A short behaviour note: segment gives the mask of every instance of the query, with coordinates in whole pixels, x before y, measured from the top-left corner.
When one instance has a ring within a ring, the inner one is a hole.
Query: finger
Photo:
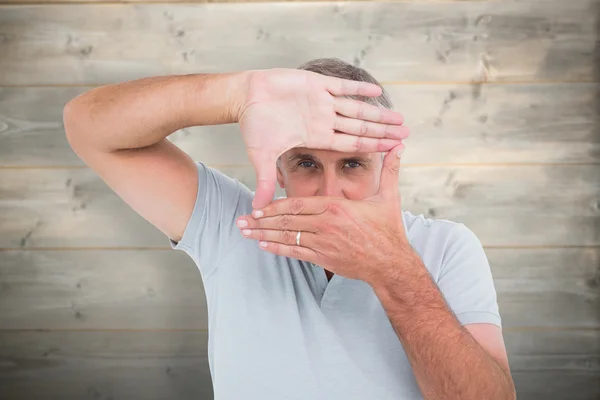
[[[254,229],[265,229],[297,231],[310,232],[314,233],[318,231],[318,224],[319,222],[314,215],[292,215],[286,214],[284,215],[278,215],[270,217],[265,217],[258,219],[256,219],[248,215],[240,217],[236,222],[236,225],[241,228]]]
[[[265,250],[271,253],[279,255],[285,257],[293,258],[318,264],[320,263],[320,258],[317,252],[311,249],[306,247],[293,245],[293,246],[283,244],[274,242],[260,241],[259,244],[260,248]]]
[[[375,84],[367,82],[350,80],[333,77],[322,75],[323,82],[327,90],[334,96],[353,95],[358,95],[370,97],[376,97],[381,95],[383,91],[382,88]]]
[[[334,129],[347,134],[364,136],[377,138],[404,139],[408,137],[410,133],[408,128],[404,126],[384,124],[357,119],[349,118],[342,116],[336,116],[334,123]]]
[[[247,238],[262,241],[275,242],[292,246],[296,246],[296,241],[297,231],[260,229],[242,229],[242,235]],[[300,239],[300,246],[310,248],[314,238],[315,234],[310,232],[302,232]]]
[[[342,152],[385,152],[402,143],[402,140],[397,139],[379,138],[373,138],[353,135],[336,132],[334,135],[329,149]]]
[[[262,218],[288,214],[293,215],[316,215],[321,214],[328,210],[332,204],[339,204],[339,200],[324,196],[314,196],[312,197],[294,197],[279,199],[272,202],[268,205],[260,210],[255,210],[252,215],[256,218]],[[261,211],[263,214],[257,214],[257,211]]]
[[[335,99],[334,107],[336,112],[347,117],[376,122],[384,124],[390,124],[401,125],[404,121],[403,115],[397,112],[388,109],[384,107],[375,106],[362,101],[339,97]]]
[[[276,161],[269,158],[265,155],[257,152],[249,151],[249,157],[256,170],[256,174],[257,182],[255,195],[252,204],[254,208],[262,208],[269,204],[273,199],[275,194],[277,177],[276,172]]]
[[[399,154],[400,151],[400,156],[405,147],[404,145],[399,145],[390,150],[386,155],[383,161],[383,165],[380,180],[380,184],[378,193],[382,195],[385,198],[393,199],[399,197],[399,191],[398,187],[399,183],[399,173],[401,162]]]

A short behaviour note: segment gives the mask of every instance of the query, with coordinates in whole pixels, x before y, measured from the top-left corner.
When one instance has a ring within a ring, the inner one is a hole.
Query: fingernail
[[[398,150],[396,154],[398,158],[400,158],[404,150],[404,146],[402,149]]]
[[[259,218],[263,216],[264,214],[264,212],[259,210],[255,211],[253,213],[254,218]]]
[[[267,242],[261,241],[259,243],[262,248],[267,247]]]
[[[244,228],[242,227],[247,227],[248,224],[246,220],[238,220],[237,223],[238,226]]]
[[[242,232],[244,236],[249,236],[251,234],[251,230],[247,229],[243,229]]]

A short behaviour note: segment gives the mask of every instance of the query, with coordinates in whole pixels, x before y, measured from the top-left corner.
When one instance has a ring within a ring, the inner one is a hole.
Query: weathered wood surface
[[[50,328],[73,329],[99,329],[103,328],[126,329],[171,329],[184,328],[207,329],[207,308],[202,279],[196,266],[186,254],[170,250],[136,250],[126,251],[94,250],[92,251],[0,252],[0,327],[4,329],[41,329]]]
[[[486,246],[531,246],[600,245],[600,236],[598,230],[600,216],[598,167],[594,165],[500,166],[491,165],[474,168],[461,166],[406,166],[401,169],[399,187],[404,209],[415,213],[464,223],[473,230]],[[3,233],[0,239],[0,247],[9,248],[56,247],[92,247],[167,246],[167,237],[131,209],[96,173],[89,169],[0,169],[0,223]],[[255,174],[252,166],[219,168],[225,173],[239,180],[251,188],[255,188]],[[277,194],[284,194],[279,188]]]
[[[0,251],[0,327],[7,329],[207,329],[207,307],[201,275],[191,260],[183,253],[170,250],[76,250],[70,251]],[[486,249],[497,288],[503,325],[506,329],[537,328],[600,328],[600,294],[598,290],[600,275],[598,260],[600,256],[600,248],[578,249]]]
[[[458,163],[600,163],[600,137],[597,133],[599,119],[597,97],[600,84],[520,84],[453,85],[387,85],[386,89],[395,105],[395,109],[404,114],[406,126],[411,129],[411,136],[405,141],[407,149],[403,159],[404,164],[424,163],[429,164]],[[62,119],[63,106],[73,98],[91,87],[29,88],[0,87],[0,166],[82,166],[83,162],[73,153],[66,140]],[[195,158],[210,164],[240,165],[250,163],[237,124],[186,128],[174,133],[168,138]]]
[[[192,3],[199,3],[197,4],[209,3],[273,3],[273,0],[120,0],[117,2],[121,4],[128,3],[140,3],[144,4],[148,3],[171,4],[183,3],[187,4]],[[69,4],[84,4],[95,3],[99,4],[114,3],[118,1],[112,0],[0,0],[0,4],[21,4],[25,5],[32,4]],[[404,1],[432,2],[438,3],[441,2],[448,2],[487,1],[485,0],[401,0]],[[282,0],[285,2],[327,2],[327,0]],[[388,0],[343,0],[346,1],[390,1]]]
[[[188,332],[174,331],[149,332],[111,331],[87,332],[41,332],[0,332],[0,363],[2,370],[0,377],[0,391],[5,399],[79,399],[83,398],[114,399],[128,398],[143,399],[212,399],[212,390],[206,353],[207,333],[203,331]],[[596,379],[600,371],[600,348],[597,331],[568,331],[529,331],[505,334],[506,341],[512,345],[511,367],[520,399],[538,399],[536,398],[590,400],[600,395],[600,381]]]
[[[171,399],[214,399],[206,349],[207,332],[0,332],[0,398],[9,400],[68,399],[154,399],[158,400]]]
[[[598,105],[598,23],[600,0],[346,2],[342,3],[169,4],[165,4],[0,5],[0,168],[0,243],[0,380],[0,399],[142,399],[213,398],[206,354],[207,331],[206,302],[201,275],[186,254],[168,250],[167,237],[132,211],[91,171],[86,168],[67,145],[62,124],[62,107],[74,96],[97,85],[156,75],[296,66],[316,57],[339,57],[367,69],[384,84],[412,132],[403,161],[400,184],[404,210],[466,223],[481,238],[492,266],[504,327],[504,334],[519,399],[590,400],[600,399],[600,205]],[[170,139],[195,158],[216,166],[253,189],[255,180],[236,125],[197,127],[174,133]],[[0,0],[3,4],[30,0]]]
[[[370,2],[195,4],[122,4],[74,6],[70,7],[62,5],[2,6],[0,13],[0,85],[101,84],[133,79],[137,77],[178,73],[212,72],[279,67],[295,67],[310,59],[321,57],[338,57],[366,68],[382,81],[485,81],[596,80],[596,21],[599,7],[596,0],[546,0],[542,1],[464,2]]]

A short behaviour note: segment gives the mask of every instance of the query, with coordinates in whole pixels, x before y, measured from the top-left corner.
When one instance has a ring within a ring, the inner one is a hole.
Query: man
[[[185,251],[199,267],[207,298],[209,322],[209,362],[216,399],[345,399],[513,399],[515,394],[501,331],[500,317],[489,264],[479,240],[465,225],[445,220],[433,220],[402,211],[398,185],[399,155],[409,134],[380,84],[365,71],[337,59],[317,59],[295,69],[276,69],[212,75],[202,74],[147,78],[94,89],[75,98],[63,110],[66,134],[73,150],[113,188],[130,206],[168,236],[172,248]],[[257,172],[257,193],[201,162],[195,162],[165,138],[174,131],[189,126],[238,122],[251,161]],[[273,199],[276,180],[286,192],[286,198]]]

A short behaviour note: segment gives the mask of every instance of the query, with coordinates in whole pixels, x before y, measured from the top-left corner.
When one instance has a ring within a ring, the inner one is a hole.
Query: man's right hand
[[[332,77],[304,70],[276,68],[275,69],[247,71],[245,83],[238,93],[232,112],[237,117],[250,160],[257,173],[257,188],[253,204],[254,209],[265,207],[273,199],[276,186],[276,159],[290,148],[301,147],[348,152],[385,152],[390,150],[410,135],[408,129],[402,126],[403,118],[401,114],[382,107],[377,107],[361,101],[335,96],[356,95],[375,97],[381,95],[382,89],[374,84]]]

